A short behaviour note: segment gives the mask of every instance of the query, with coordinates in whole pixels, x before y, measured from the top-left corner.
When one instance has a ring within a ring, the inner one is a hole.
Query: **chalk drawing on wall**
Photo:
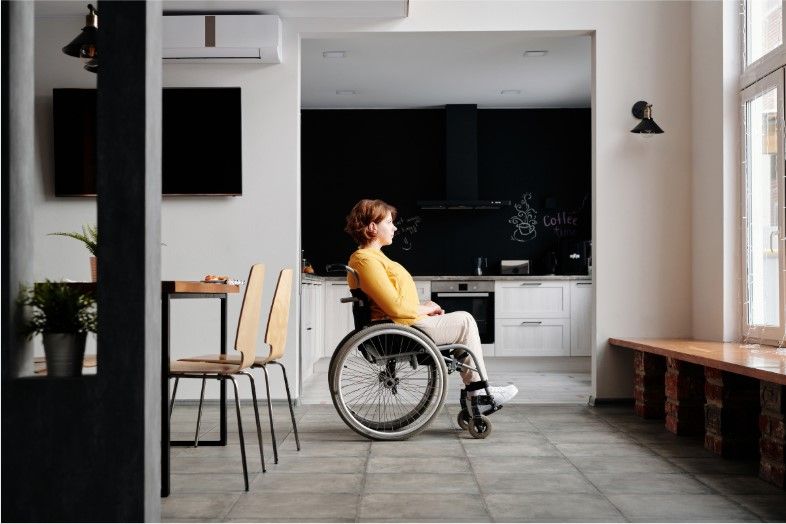
[[[523,193],[520,202],[514,205],[516,211],[516,215],[509,218],[508,223],[513,224],[514,230],[511,236],[511,240],[519,242],[527,242],[535,239],[537,235],[536,229],[537,219],[537,211],[529,203],[532,198],[532,193]]]
[[[420,216],[416,216],[408,218],[399,217],[394,224],[397,228],[396,235],[397,239],[400,244],[403,251],[410,251],[414,248],[413,238],[414,234],[418,232],[418,227],[422,220]]]
[[[576,235],[578,230],[581,225],[581,217],[584,210],[589,199],[589,194],[585,194],[581,205],[578,209],[566,210],[554,209],[544,213],[542,219],[542,224],[547,230],[551,230],[557,237],[561,238],[572,237]]]

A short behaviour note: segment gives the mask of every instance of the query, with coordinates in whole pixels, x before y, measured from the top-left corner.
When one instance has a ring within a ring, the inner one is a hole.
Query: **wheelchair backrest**
[[[343,271],[352,275],[358,287],[349,289],[353,297],[341,298],[342,303],[352,302],[352,310],[355,329],[360,329],[371,324],[371,309],[369,297],[360,289],[360,278],[357,272],[347,265],[334,263],[326,265],[326,270],[329,272]]]

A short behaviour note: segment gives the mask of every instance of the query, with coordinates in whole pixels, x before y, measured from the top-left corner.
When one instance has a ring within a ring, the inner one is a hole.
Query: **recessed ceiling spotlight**
[[[521,90],[515,89],[505,89],[500,91],[501,96],[502,95],[517,95],[521,94]]]
[[[545,56],[548,52],[547,50],[529,50],[524,52],[523,56],[528,58],[531,57],[541,57]]]
[[[321,54],[323,54],[323,58],[345,58],[346,54],[346,51],[326,51]]]
[[[337,90],[336,93],[338,95],[355,95],[357,94],[355,90]]]

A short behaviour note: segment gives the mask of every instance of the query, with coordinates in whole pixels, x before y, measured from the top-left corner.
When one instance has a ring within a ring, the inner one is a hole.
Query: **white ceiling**
[[[590,107],[591,65],[591,42],[589,36],[549,36],[542,33],[536,35],[519,32],[441,32],[437,33],[366,33],[332,38],[304,39],[301,46],[302,81],[301,98],[302,108],[419,108],[461,103],[490,108],[563,108]],[[523,53],[528,50],[548,50],[544,57],[523,58]],[[323,51],[346,51],[346,58],[323,58]],[[519,94],[501,94],[501,90],[520,90]],[[336,94],[340,91],[355,91],[356,95]]]

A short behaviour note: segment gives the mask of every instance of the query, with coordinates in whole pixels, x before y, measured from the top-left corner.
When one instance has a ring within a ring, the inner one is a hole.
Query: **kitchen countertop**
[[[418,275],[412,277],[415,281],[475,281],[479,280],[494,281],[561,281],[592,280],[592,277],[587,275],[494,275],[472,276],[453,275],[433,276],[424,276]],[[301,273],[301,282],[321,283],[324,282],[341,282],[347,279],[343,276],[323,276]]]

